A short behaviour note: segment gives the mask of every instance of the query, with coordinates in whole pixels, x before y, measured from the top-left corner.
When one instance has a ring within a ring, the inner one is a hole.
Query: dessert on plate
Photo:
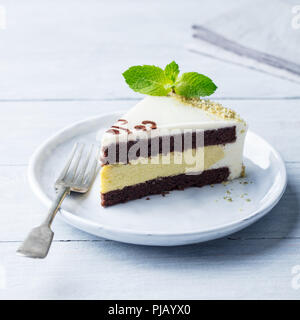
[[[168,191],[190,187],[201,187],[205,185],[219,183],[237,178],[243,175],[244,171],[243,160],[243,151],[244,141],[247,130],[247,124],[232,110],[224,107],[220,104],[203,98],[213,93],[217,88],[210,78],[195,72],[184,73],[179,77],[179,69],[176,63],[172,62],[163,70],[154,66],[136,66],[130,68],[123,74],[128,85],[135,91],[147,94],[145,98],[139,102],[112,125],[102,137],[101,202],[105,207],[154,194],[163,194]]]

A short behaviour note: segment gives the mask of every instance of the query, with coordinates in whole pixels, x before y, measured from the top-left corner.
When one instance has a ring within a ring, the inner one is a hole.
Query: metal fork
[[[91,161],[92,155],[95,155],[95,148],[93,144],[88,153],[87,157],[83,160],[83,151],[86,145],[77,143],[74,146],[69,159],[66,165],[55,183],[55,187],[57,191],[57,196],[51,207],[45,220],[40,226],[33,228],[27,237],[17,251],[17,254],[33,258],[44,258],[47,256],[54,234],[50,227],[57,212],[66,196],[70,194],[71,191],[75,192],[84,193],[88,192],[95,178],[98,166],[99,147],[96,148],[96,152],[97,156]]]

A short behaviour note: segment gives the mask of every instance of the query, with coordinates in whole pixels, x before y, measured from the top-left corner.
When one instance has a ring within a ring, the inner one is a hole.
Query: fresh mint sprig
[[[164,70],[156,66],[145,65],[141,66],[135,66],[131,67],[123,73],[126,82],[130,88],[137,92],[154,96],[167,96],[171,91],[177,94],[188,98],[209,96],[216,91],[217,87],[210,78],[196,72],[183,73],[178,79],[179,72],[179,68],[177,63],[174,61],[166,66]]]

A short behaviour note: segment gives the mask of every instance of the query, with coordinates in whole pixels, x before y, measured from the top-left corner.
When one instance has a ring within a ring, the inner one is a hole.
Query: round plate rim
[[[89,231],[87,227],[97,228],[97,230],[102,230],[110,233],[121,234],[131,236],[159,236],[172,237],[195,236],[203,236],[210,234],[215,233],[217,238],[220,233],[223,234],[230,230],[235,231],[243,228],[263,217],[267,213],[276,205],[284,193],[287,183],[287,176],[285,164],[281,156],[278,151],[263,138],[249,129],[247,134],[253,135],[261,140],[268,146],[277,159],[280,166],[280,170],[282,177],[281,187],[273,197],[266,202],[263,206],[256,210],[251,212],[249,215],[242,219],[235,220],[229,223],[221,225],[204,230],[199,230],[188,232],[178,232],[174,233],[162,232],[140,232],[135,230],[123,228],[111,228],[106,226],[78,216],[62,208],[59,211],[63,220],[79,229],[83,230],[89,233],[100,236],[99,234]],[[45,205],[50,206],[53,201],[43,192],[36,174],[35,169],[39,161],[40,157],[49,143],[58,138],[61,134],[73,129],[86,123],[109,116],[118,115],[122,114],[125,111],[115,111],[87,118],[73,123],[61,129],[47,139],[35,150],[30,159],[28,167],[28,175],[29,183],[33,191],[36,195]],[[199,240],[193,242],[201,242],[200,238]],[[81,227],[83,223],[86,227]],[[104,236],[102,236],[108,238],[110,237]]]

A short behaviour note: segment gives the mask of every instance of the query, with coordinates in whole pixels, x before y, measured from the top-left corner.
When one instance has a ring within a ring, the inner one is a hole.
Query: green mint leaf
[[[214,93],[217,88],[217,87],[210,78],[207,77],[201,74],[194,72],[183,73],[182,75],[177,81],[175,84],[175,92],[180,95],[184,96],[188,98],[197,97],[202,96],[200,97],[208,96]]]
[[[131,67],[123,73],[126,82],[130,88],[137,92],[154,96],[166,96],[171,90],[171,82],[166,76],[164,72],[161,68],[154,66],[146,65],[141,66],[135,66]]]
[[[166,66],[164,72],[167,78],[173,82],[174,84],[177,79],[179,72],[179,68],[178,64],[174,61],[171,62],[171,63]]]

